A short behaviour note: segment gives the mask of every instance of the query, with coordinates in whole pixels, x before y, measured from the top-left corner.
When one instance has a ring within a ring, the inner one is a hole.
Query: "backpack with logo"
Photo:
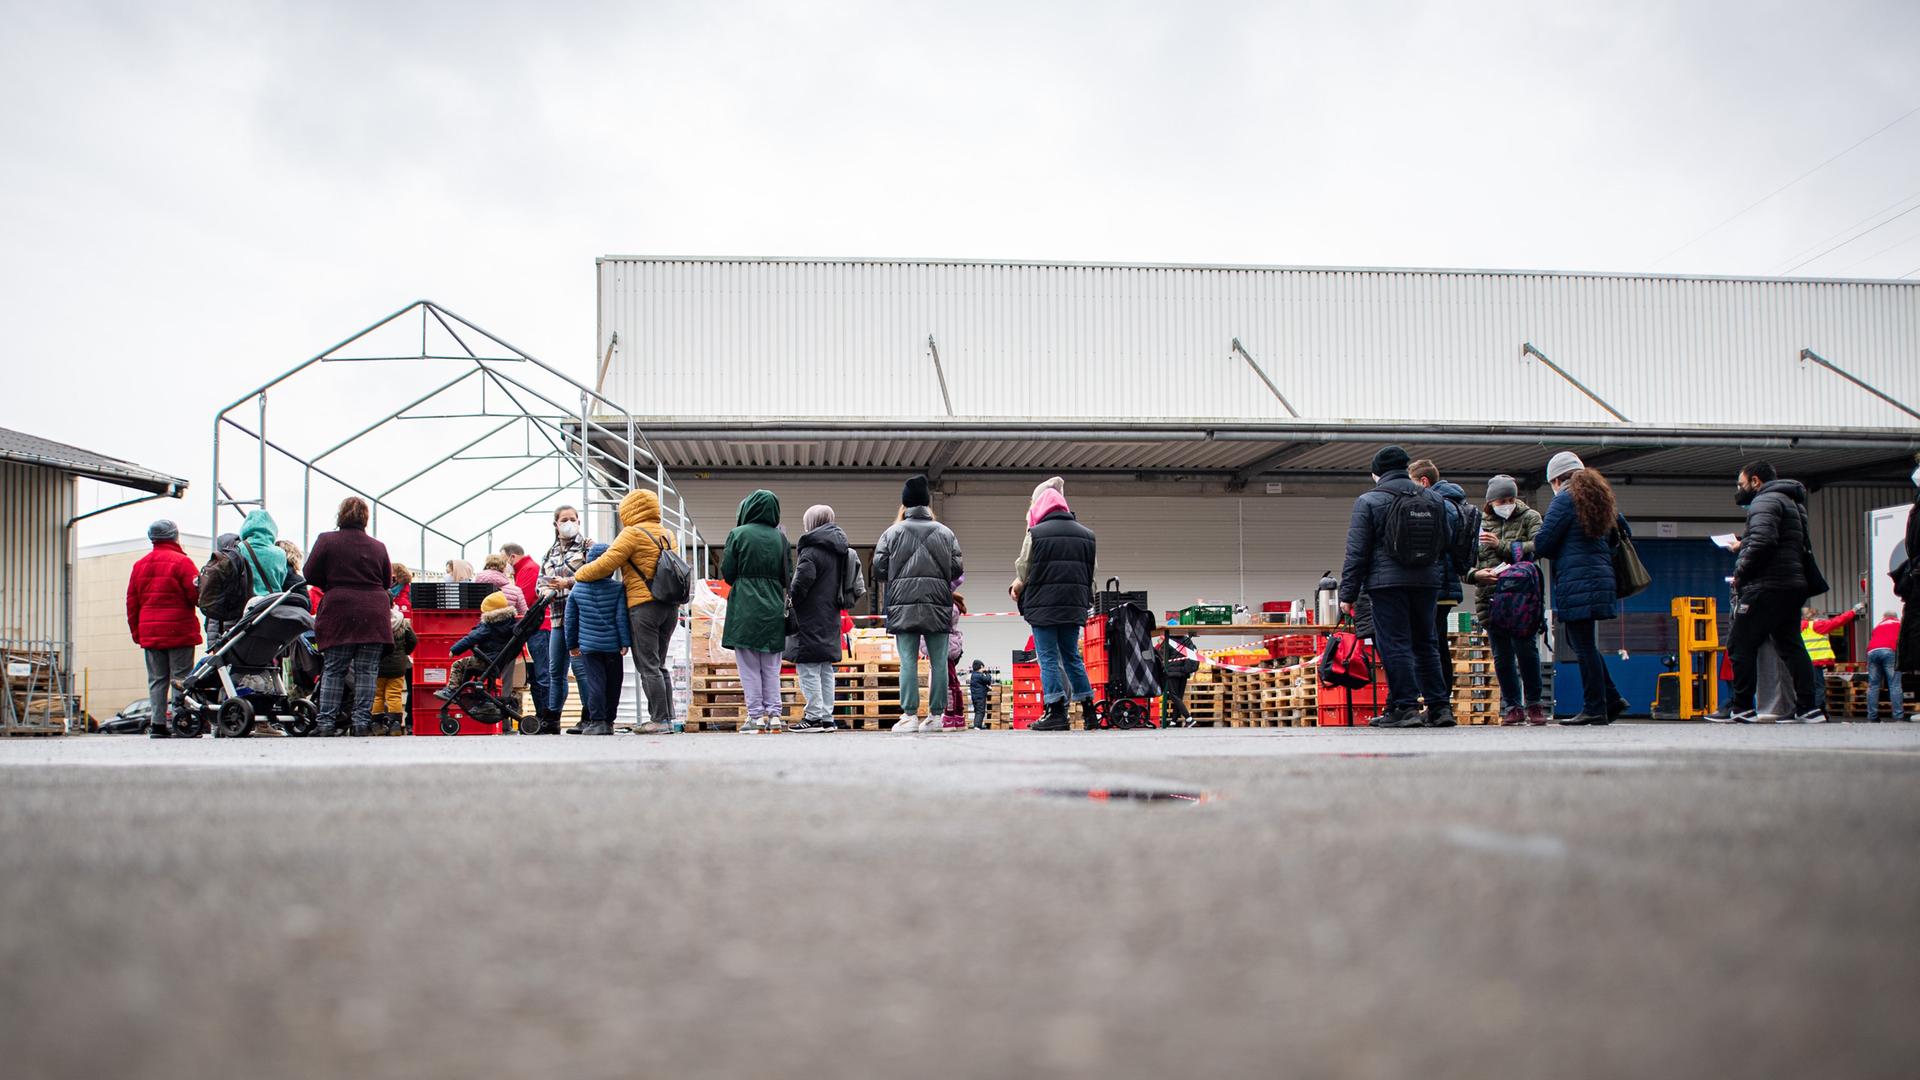
[[[1331,634],[1321,656],[1319,666],[1320,678],[1323,685],[1348,689],[1361,689],[1373,683],[1373,670],[1368,648],[1358,635],[1349,627]]]
[[[666,548],[661,540],[649,533],[648,537],[655,543],[658,553],[655,569],[648,583],[648,589],[654,599],[676,606],[683,605],[691,599],[693,574],[690,565],[675,550]]]
[[[1445,506],[1441,499],[1423,489],[1416,492],[1394,491],[1385,517],[1384,546],[1389,557],[1404,566],[1421,567],[1433,565],[1452,541],[1447,528]]]
[[[850,548],[846,551],[846,558],[837,599],[838,610],[851,611],[867,591],[862,568],[857,552]]]
[[[1489,630],[1518,638],[1530,638],[1540,632],[1544,619],[1544,579],[1537,563],[1530,560],[1522,561],[1519,546],[1515,545],[1514,562],[1499,573],[1491,587],[1486,623]]]

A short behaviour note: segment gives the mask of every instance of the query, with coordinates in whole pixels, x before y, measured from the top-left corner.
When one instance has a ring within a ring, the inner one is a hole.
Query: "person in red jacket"
[[[1871,630],[1867,656],[1869,677],[1868,688],[1867,722],[1878,722],[1878,708],[1882,685],[1888,688],[1892,722],[1900,722],[1905,719],[1902,674],[1896,662],[1901,620],[1896,611],[1888,610]],[[1913,718],[1920,721],[1920,714]]]
[[[526,646],[533,662],[528,665],[528,687],[536,707],[542,713],[547,712],[552,694],[550,664],[541,662],[543,658],[549,657],[551,646],[552,615],[550,610],[543,616],[540,628],[530,636]],[[527,605],[537,601],[541,583],[541,563],[528,556],[522,546],[515,542],[502,545],[501,553],[507,557],[515,584]],[[551,730],[558,730],[558,717],[554,716]],[[542,730],[549,730],[543,721]]]
[[[169,705],[179,706],[179,693],[173,682],[185,676],[191,668],[195,647],[202,642],[197,610],[198,592],[198,567],[179,545],[177,524],[164,519],[152,523],[147,533],[153,549],[134,564],[130,574],[126,602],[129,631],[134,642],[144,650],[151,708],[149,732],[154,739],[171,737]]]
[[[1822,619],[1812,606],[1804,607],[1801,625],[1801,636],[1814,670],[1816,706],[1824,708],[1827,675],[1835,668],[1836,655],[1830,636],[1846,627],[1865,611],[1866,605],[1861,603],[1834,618]]]

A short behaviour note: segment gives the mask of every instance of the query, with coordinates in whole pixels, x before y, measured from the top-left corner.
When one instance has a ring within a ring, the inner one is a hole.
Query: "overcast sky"
[[[1920,105],[1920,3],[1394,3],[806,4],[85,4],[0,1],[0,363],[0,423],[189,477],[204,500],[214,409],[413,297],[433,297],[590,382],[594,341],[593,257],[601,254],[846,255],[1779,273],[1859,230],[1869,232],[1795,274],[1920,278],[1920,211],[1920,118],[1911,116],[1703,240],[1675,249]],[[132,534],[151,509],[94,526],[84,539]],[[204,532],[206,503],[190,501],[176,516]]]

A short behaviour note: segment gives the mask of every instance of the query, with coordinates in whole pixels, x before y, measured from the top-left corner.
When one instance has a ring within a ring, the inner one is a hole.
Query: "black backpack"
[[[836,600],[840,611],[851,611],[867,591],[862,568],[857,552],[849,547],[842,570],[842,579]]]
[[[1397,491],[1391,493],[1391,501],[1385,516],[1384,546],[1390,558],[1404,566],[1421,567],[1433,565],[1448,546],[1452,538],[1447,534],[1445,506],[1441,499],[1424,490],[1413,493]]]
[[[648,533],[647,537],[655,543],[659,553],[654,572],[648,584],[649,591],[654,599],[677,606],[687,603],[692,597],[692,568],[675,550],[666,548],[662,541]]]
[[[1444,497],[1458,511],[1459,521],[1450,539],[1449,550],[1453,569],[1456,574],[1463,573],[1475,566],[1478,547],[1478,539],[1484,525],[1482,510],[1462,497]]]
[[[222,623],[230,623],[240,619],[252,594],[252,585],[248,568],[245,563],[223,553],[216,553],[201,571],[199,578],[199,595],[196,604],[204,615]]]

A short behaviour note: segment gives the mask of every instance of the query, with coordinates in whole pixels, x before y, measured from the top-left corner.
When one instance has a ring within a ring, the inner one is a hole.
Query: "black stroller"
[[[193,737],[210,725],[216,737],[245,737],[252,734],[257,721],[264,719],[279,726],[287,735],[308,736],[316,726],[317,708],[311,700],[290,695],[279,661],[314,626],[305,592],[288,590],[255,600],[238,620],[213,643],[204,657],[177,683],[183,705],[173,720],[176,734]]]
[[[438,692],[445,702],[439,712],[441,731],[447,735],[458,735],[461,727],[459,717],[452,712],[456,706],[474,720],[482,724],[501,725],[511,720],[517,727],[522,721],[517,693],[504,693],[503,686],[514,665],[520,663],[528,640],[540,629],[553,598],[551,593],[542,593],[516,624],[510,640],[491,661],[478,671],[468,674],[460,683]]]

